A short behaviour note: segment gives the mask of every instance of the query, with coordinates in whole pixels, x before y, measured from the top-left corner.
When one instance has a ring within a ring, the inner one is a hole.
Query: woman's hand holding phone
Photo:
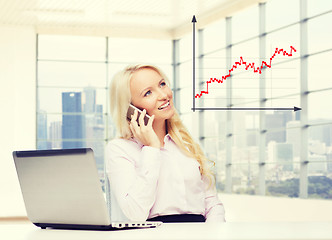
[[[135,138],[139,140],[143,145],[148,146],[159,148],[161,147],[161,145],[159,139],[153,129],[152,124],[154,119],[154,115],[150,118],[147,124],[148,125],[145,125],[144,120],[144,118],[146,114],[145,108],[138,118],[138,112],[139,111],[135,110],[134,113],[131,118],[130,128]]]

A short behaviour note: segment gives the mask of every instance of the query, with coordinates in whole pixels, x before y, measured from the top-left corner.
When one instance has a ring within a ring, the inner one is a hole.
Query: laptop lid
[[[102,191],[100,182],[92,149],[88,148],[82,149],[41,150],[29,151],[14,151],[13,155],[19,180],[24,201],[28,217],[34,224],[39,225],[44,223],[61,224],[85,225],[111,225],[104,196]]]

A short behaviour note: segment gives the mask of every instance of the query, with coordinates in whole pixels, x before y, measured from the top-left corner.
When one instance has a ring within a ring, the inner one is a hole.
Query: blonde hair
[[[132,138],[133,136],[129,126],[129,122],[127,119],[127,111],[131,100],[130,85],[130,81],[134,72],[146,68],[151,69],[160,74],[165,81],[169,83],[167,76],[157,67],[152,65],[139,64],[137,65],[131,65],[119,72],[114,76],[110,85],[110,109],[112,118],[117,130],[118,137],[126,139]],[[200,170],[201,176],[207,178],[209,182],[209,187],[215,183],[214,176],[210,168],[209,163],[214,163],[214,162],[206,158],[200,146],[193,139],[183,124],[176,110],[174,116],[167,120],[167,129],[168,133],[183,152],[188,156],[197,160],[200,166]]]

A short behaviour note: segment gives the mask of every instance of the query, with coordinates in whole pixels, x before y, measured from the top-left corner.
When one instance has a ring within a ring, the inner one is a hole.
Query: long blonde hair
[[[139,64],[137,65],[131,65],[119,72],[114,76],[110,85],[110,109],[112,118],[117,130],[117,134],[119,138],[129,139],[133,137],[132,133],[129,126],[130,123],[127,119],[127,111],[131,100],[130,85],[130,81],[134,72],[146,68],[151,69],[159,73],[166,82],[169,83],[167,76],[157,67],[152,65]],[[168,133],[183,152],[188,156],[197,160],[200,165],[200,170],[201,176],[207,178],[210,186],[215,183],[213,174],[209,165],[214,162],[206,158],[200,146],[193,139],[183,124],[176,110],[174,116],[167,120],[167,129]]]

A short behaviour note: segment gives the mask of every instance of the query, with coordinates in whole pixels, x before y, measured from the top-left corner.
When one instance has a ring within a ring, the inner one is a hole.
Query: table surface
[[[73,240],[79,240],[134,239],[188,239],[192,240],[201,239],[235,239],[239,240],[250,239],[272,239],[279,240],[294,239],[298,240],[311,239],[317,240],[324,239],[332,239],[332,222],[254,222],[228,222],[226,223],[165,223],[160,227],[148,229],[140,229],[109,231],[94,231],[72,230],[63,230],[47,229],[43,230],[30,223],[14,223],[0,224],[0,239],[23,240]]]

